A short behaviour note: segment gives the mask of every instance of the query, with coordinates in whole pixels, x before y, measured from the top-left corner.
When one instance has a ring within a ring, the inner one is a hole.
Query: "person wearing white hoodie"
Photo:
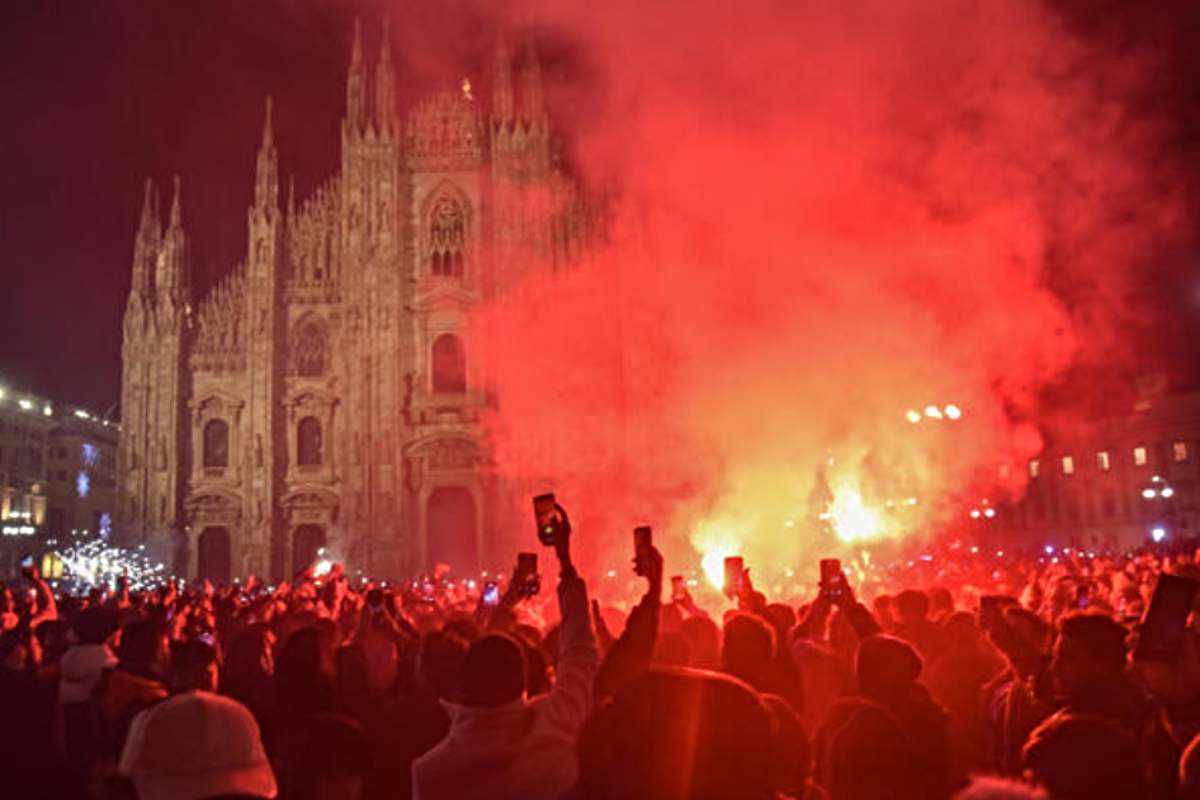
[[[526,665],[520,644],[504,634],[487,634],[470,647],[463,667],[462,704],[442,701],[450,717],[450,729],[445,739],[412,764],[413,800],[508,800],[556,800],[573,787],[578,775],[576,744],[578,734],[590,712],[599,657],[590,617],[586,587],[571,562],[568,536],[561,536],[555,545],[560,567],[558,596],[562,620],[556,683],[548,695],[531,700],[526,698]]]

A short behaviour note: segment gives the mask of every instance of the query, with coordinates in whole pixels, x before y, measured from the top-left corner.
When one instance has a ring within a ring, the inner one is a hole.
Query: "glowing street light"
[[[1152,529],[1150,533],[1153,541],[1157,543],[1162,542],[1167,536],[1167,530],[1163,527],[1159,526]]]
[[[934,419],[942,419],[943,417],[942,411],[936,405],[928,405],[924,411],[925,416]]]
[[[962,412],[958,405],[950,404],[944,407],[944,413],[946,417],[951,420],[957,420],[961,418]]]
[[[916,424],[920,422],[922,418],[920,412],[911,409],[906,412],[905,417],[907,421],[913,424]]]

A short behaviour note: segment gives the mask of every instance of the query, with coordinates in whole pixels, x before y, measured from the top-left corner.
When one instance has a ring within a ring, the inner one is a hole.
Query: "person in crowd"
[[[363,727],[348,717],[331,714],[317,714],[306,720],[303,731],[294,739],[292,748],[282,755],[281,800],[362,800],[366,795],[366,787],[372,771],[372,750],[369,736]]]
[[[949,738],[951,745],[953,783],[957,783],[987,766],[987,748],[988,724],[982,699],[984,687],[1002,671],[1004,665],[992,646],[986,643],[970,613],[956,612],[947,617],[943,625],[946,647],[941,656],[930,665],[927,671],[928,686],[933,697],[949,714]]]
[[[491,632],[470,645],[463,662],[459,704],[447,704],[451,726],[446,738],[412,764],[413,797],[422,800],[445,798],[560,798],[577,780],[576,738],[590,711],[599,657],[592,626],[587,591],[572,562],[568,535],[561,535],[554,541],[559,567],[558,601],[562,620],[559,641],[558,670],[555,685],[547,695],[529,701],[526,696],[527,668],[522,647],[511,636]]]
[[[275,776],[265,752],[257,723],[249,709],[234,699],[198,689],[176,695],[139,714],[133,721],[119,763],[119,772],[133,783],[139,800],[213,800],[217,798],[270,799],[278,794]]]
[[[641,674],[623,687],[591,717],[579,741],[579,783],[570,797],[574,800],[623,800],[628,797],[658,800],[774,800],[786,777],[781,774],[776,730],[770,711],[752,687],[732,677],[710,672],[683,669],[653,670]]]
[[[1049,800],[1044,791],[1024,783],[1013,780],[987,776],[977,776],[954,796],[954,800]]]
[[[892,633],[912,645],[926,662],[931,662],[940,655],[944,647],[944,634],[940,627],[930,618],[930,599],[926,593],[915,589],[908,589],[899,593],[895,600],[895,607],[898,617],[898,622]]]
[[[1144,780],[1136,739],[1124,730],[1114,720],[1091,715],[1060,711],[1046,720],[1034,730],[1024,748],[1023,757],[1027,775],[1046,788],[1053,800],[1125,800],[1152,796]]]

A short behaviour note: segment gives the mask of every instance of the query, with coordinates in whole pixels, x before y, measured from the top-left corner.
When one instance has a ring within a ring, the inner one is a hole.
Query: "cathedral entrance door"
[[[465,487],[441,487],[433,490],[428,501],[426,519],[428,568],[432,570],[438,563],[448,564],[460,575],[476,570],[479,566],[476,536],[476,509],[473,495]]]
[[[317,559],[318,551],[325,546],[325,532],[320,526],[309,524],[298,526],[293,535],[293,571],[297,573],[305,569]]]
[[[198,539],[197,555],[198,559],[197,577],[202,580],[207,578],[215,583],[228,582],[231,577],[231,555],[229,530],[224,527],[208,527],[203,530]]]

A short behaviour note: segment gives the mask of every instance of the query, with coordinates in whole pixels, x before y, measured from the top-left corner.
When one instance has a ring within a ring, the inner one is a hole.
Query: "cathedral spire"
[[[362,38],[360,21],[356,18],[354,25],[354,30],[350,64],[347,80],[347,106],[345,124],[354,132],[361,131],[365,119],[366,91],[366,79],[362,53]]]
[[[187,239],[183,229],[181,207],[181,180],[179,175],[175,175],[173,180],[174,188],[172,203],[169,215],[169,225],[162,239],[156,265],[156,289],[160,302],[168,298],[181,303],[187,303],[190,287],[190,265],[188,259]]]
[[[266,113],[262,141],[257,158],[255,193],[255,208],[260,211],[270,213],[278,209],[278,173],[277,152],[273,142],[272,113],[272,100],[269,95],[266,99]]]
[[[382,133],[395,131],[395,75],[393,63],[390,29],[390,20],[384,19],[380,49],[380,56],[375,73],[375,111],[378,130]]]
[[[501,122],[511,119],[513,114],[513,93],[510,58],[502,32],[498,37],[494,56],[493,73],[493,106],[492,111],[494,119]]]
[[[143,203],[139,227],[135,237],[131,290],[131,294],[147,295],[151,292],[153,271],[161,233],[158,215],[158,207],[155,187],[152,178],[146,178]]]
[[[545,116],[545,107],[541,67],[536,52],[533,40],[531,36],[528,45],[526,61],[522,76],[523,86],[523,98],[522,109],[524,118],[531,124],[542,121]]]

